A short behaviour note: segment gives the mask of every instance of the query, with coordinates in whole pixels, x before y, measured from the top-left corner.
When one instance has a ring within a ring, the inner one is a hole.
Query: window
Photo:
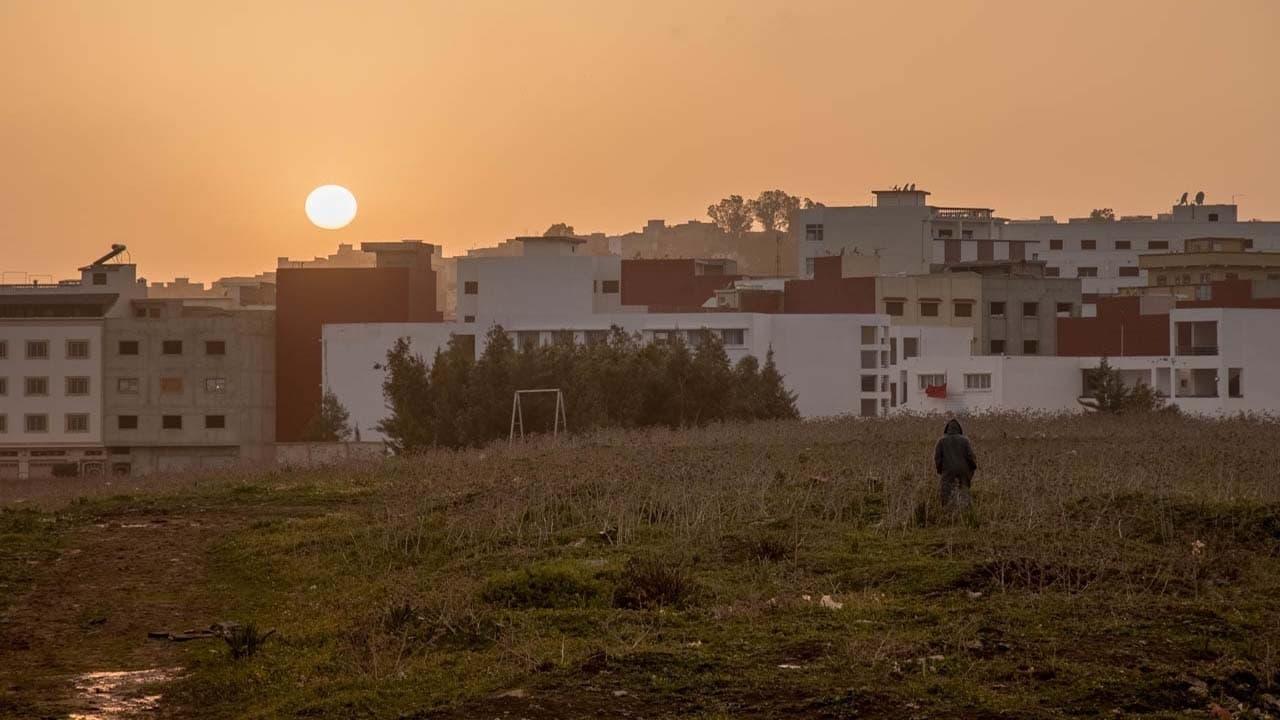
[[[861,369],[873,369],[877,368],[879,363],[878,360],[879,353],[875,350],[862,350],[860,356],[860,365]]]
[[[1242,392],[1242,368],[1228,368],[1228,396],[1234,398],[1239,398],[1243,397]]]
[[[1085,239],[1081,241],[1081,250],[1096,250],[1096,240]]]
[[[1077,276],[1081,278],[1090,278],[1097,277],[1097,267],[1077,267]]]
[[[616,280],[604,280],[601,284],[601,288],[602,294],[618,294],[620,287],[620,281]]]
[[[160,392],[163,394],[176,394],[183,392],[183,379],[180,377],[162,377],[160,380]]]
[[[721,331],[722,343],[726,346],[741,346],[745,345],[745,329],[725,329]]]
[[[518,331],[516,334],[516,345],[517,349],[532,348],[540,346],[541,336],[540,331]]]
[[[955,301],[953,311],[955,317],[972,317],[973,309],[973,303],[968,301]]]
[[[224,429],[226,426],[226,419],[225,415],[206,415],[204,419],[205,421],[205,429]]]
[[[878,376],[874,375],[861,375],[861,390],[864,392],[875,392],[877,388],[877,380]]]
[[[824,238],[824,226],[821,224],[806,224],[805,229],[805,238],[809,241],[822,242]]]
[[[1153,240],[1148,242],[1147,246],[1148,250],[1169,250],[1169,245],[1168,241],[1160,240]]]
[[[1023,317],[1038,317],[1039,314],[1037,302],[1023,302],[1023,312],[1022,310]]]
[[[7,416],[4,414],[0,414],[0,433],[7,433]]]
[[[1049,239],[1049,250],[1063,250],[1063,239]]]
[[[123,394],[138,394],[139,390],[139,379],[132,377],[122,377],[117,379],[117,392]]]
[[[551,336],[552,343],[558,345],[567,345],[571,346],[575,344],[575,332],[571,330],[559,330],[555,331],[552,331]]]
[[[1023,345],[1023,355],[1034,355],[1038,354],[1038,340],[1024,340]]]
[[[862,345],[872,345],[876,344],[876,332],[877,328],[874,326],[861,326],[861,334],[860,339]]]
[[[49,355],[49,350],[48,341],[42,340],[28,340],[26,343],[26,359],[47,359]]]
[[[962,239],[973,239],[973,230],[962,230],[961,233]]]
[[[988,373],[965,373],[964,378],[965,389],[968,391],[981,391],[990,390],[991,386],[991,375]]]
[[[121,415],[117,417],[117,428],[121,430],[128,430],[137,429],[138,425],[138,416],[134,415]]]
[[[941,386],[946,384],[946,378],[945,374],[920,374],[918,377],[918,388],[923,391],[930,386]]]
[[[920,306],[920,315],[923,317],[937,317],[939,303],[935,301],[921,301]]]
[[[167,355],[181,355],[183,352],[183,342],[180,340],[166,340],[162,342],[162,354]]]
[[[5,359],[8,355],[8,345],[7,341],[0,340],[0,359]]]
[[[463,323],[475,323],[475,315],[465,315],[463,319]]]
[[[44,433],[48,431],[48,419],[46,414],[28,414],[24,416],[25,426],[26,433]]]
[[[162,428],[168,430],[178,430],[182,429],[182,415],[162,415]]]
[[[464,281],[464,294],[469,295],[478,295],[478,281]]]
[[[1200,273],[1199,278],[1199,283],[1207,283],[1211,282],[1211,274],[1207,272],[1203,272],[1205,273]]]
[[[65,377],[65,395],[70,396],[83,396],[89,394],[90,381],[88,377]]]
[[[1156,276],[1156,285],[1166,285],[1168,279],[1166,275],[1161,274]]]
[[[1135,266],[1123,266],[1119,268],[1119,277],[1139,277],[1139,268]]]
[[[1070,314],[1073,309],[1073,303],[1067,302],[1060,302],[1056,304],[1056,312]]]
[[[65,415],[65,431],[69,433],[84,433],[89,431],[89,414],[77,413]]]
[[[134,317],[139,318],[146,318],[146,308],[142,307],[134,307]]]
[[[1208,222],[1217,222],[1219,219],[1219,213],[1209,213],[1208,218]]]
[[[1045,266],[1044,273],[1045,277],[1060,277],[1061,271],[1059,267],[1055,266]]]
[[[98,286],[107,285],[107,277],[106,273],[94,273],[92,276],[92,284]]]
[[[919,356],[918,343],[918,338],[912,337],[903,338],[903,355],[904,359]]]
[[[938,232],[938,238],[943,239],[948,239],[953,237],[953,231],[949,229],[939,229]]]
[[[1005,351],[1005,340],[990,340],[990,354],[1003,354]]]
[[[85,340],[68,340],[66,343],[66,357],[69,359],[85,359],[89,358],[89,341]]]
[[[878,404],[874,398],[870,399],[865,398],[861,400],[860,407],[860,415],[863,417],[876,417]]]
[[[899,317],[904,314],[904,301],[885,301],[885,313],[890,316]]]
[[[596,329],[597,330],[586,330],[584,333],[584,342],[588,345],[599,345],[604,344],[608,341],[609,331]],[[726,344],[729,344],[726,339]]]
[[[27,377],[25,380],[25,396],[44,396],[48,395],[48,377]]]
[[[159,307],[151,307],[147,309],[147,316],[153,319],[161,317],[162,313],[162,309]]]
[[[205,342],[205,354],[208,355],[220,356],[226,354],[226,342],[222,340],[210,340]]]
[[[665,345],[670,343],[671,339],[671,331],[655,330],[652,334],[654,344]]]
[[[118,355],[130,355],[135,356],[139,354],[139,342],[135,340],[121,340],[118,344]]]
[[[1131,250],[1131,242],[1127,240],[1117,240],[1114,244],[1115,250]]]
[[[998,302],[991,302],[989,307],[990,309],[989,315],[992,317],[1003,317],[1005,314],[1005,302],[1000,301]]]
[[[222,393],[226,392],[227,386],[227,379],[221,377],[205,378],[205,393]]]
[[[809,277],[813,277],[815,273],[815,258],[810,257],[805,259],[805,276]]]
[[[4,396],[8,394],[8,381],[7,377],[0,377],[0,396]]]

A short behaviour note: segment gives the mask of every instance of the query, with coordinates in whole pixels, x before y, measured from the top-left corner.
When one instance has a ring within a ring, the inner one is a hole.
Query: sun
[[[318,227],[331,230],[343,228],[353,220],[357,212],[357,204],[355,196],[346,188],[339,185],[330,184],[317,187],[307,196],[305,203],[305,212],[310,221]]]

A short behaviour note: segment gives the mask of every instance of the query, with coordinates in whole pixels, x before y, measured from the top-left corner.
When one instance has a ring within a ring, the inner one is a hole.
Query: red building
[[[808,279],[788,280],[785,284],[783,307],[786,314],[874,314],[876,310],[876,282],[874,277],[844,277],[842,273],[843,257],[834,255],[814,258],[814,278]]]
[[[678,259],[625,259],[621,261],[621,305],[626,306],[644,306],[651,312],[696,312],[702,310],[704,304],[714,296],[716,291],[729,287],[742,276],[737,274],[736,261],[720,259],[707,260],[682,258]]]
[[[370,322],[441,322],[443,318],[436,306],[436,273],[431,267],[432,246],[418,241],[361,244],[361,250],[376,254],[376,268],[281,268],[277,270],[276,357],[276,441],[281,442],[302,441],[306,426],[318,411],[322,393],[322,328],[324,324]]]

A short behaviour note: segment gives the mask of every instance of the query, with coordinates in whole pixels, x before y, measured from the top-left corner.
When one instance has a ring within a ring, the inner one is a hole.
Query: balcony
[[[1214,356],[1218,355],[1218,347],[1215,345],[1179,345],[1176,349],[1176,355],[1181,356]]]
[[[955,220],[990,220],[992,217],[993,210],[982,208],[968,208],[938,207],[934,209],[934,219]]]

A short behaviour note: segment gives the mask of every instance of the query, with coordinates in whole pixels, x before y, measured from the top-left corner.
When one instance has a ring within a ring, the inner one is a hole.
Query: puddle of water
[[[144,688],[171,680],[177,676],[181,668],[154,668],[137,671],[106,671],[82,674],[74,678],[76,711],[69,715],[70,720],[128,720],[149,714],[157,709],[161,696],[150,687],[151,692],[145,692]]]

